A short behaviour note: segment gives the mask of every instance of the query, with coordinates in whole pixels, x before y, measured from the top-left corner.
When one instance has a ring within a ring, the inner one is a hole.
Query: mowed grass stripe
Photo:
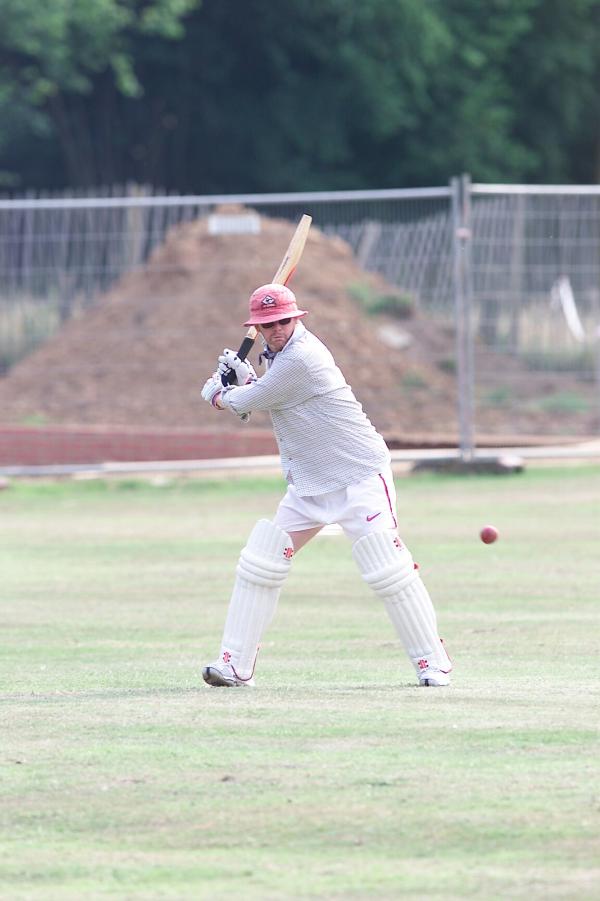
[[[321,537],[299,554],[260,656],[256,691],[218,691],[200,685],[200,665],[216,653],[237,555],[256,517],[273,515],[281,490],[279,480],[177,481],[156,486],[142,481],[14,485],[0,494],[0,593],[2,604],[0,807],[0,898],[212,898],[220,893],[246,898],[393,898],[425,895],[435,898],[596,898],[599,884],[598,724],[597,603],[600,580],[600,468],[580,466],[533,470],[512,478],[417,476],[398,480],[401,532],[416,557],[438,608],[441,630],[455,660],[455,684],[447,691],[420,690],[379,603],[361,582],[345,538]],[[476,536],[488,520],[500,529],[500,541],[486,548]]]

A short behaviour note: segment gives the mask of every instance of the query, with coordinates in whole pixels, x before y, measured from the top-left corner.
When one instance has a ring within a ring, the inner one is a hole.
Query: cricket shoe
[[[428,667],[419,674],[419,685],[427,687],[444,687],[450,685],[450,674],[433,667]]]
[[[253,676],[245,680],[238,677],[231,665],[218,661],[203,668],[202,675],[204,680],[208,685],[216,687],[231,687],[246,686],[251,687],[255,684]]]

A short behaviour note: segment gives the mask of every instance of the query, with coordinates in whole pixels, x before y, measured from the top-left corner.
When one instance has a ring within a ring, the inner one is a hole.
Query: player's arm
[[[293,406],[306,400],[313,395],[314,391],[307,365],[301,360],[294,357],[280,357],[268,371],[256,381],[242,386],[234,387],[215,386],[215,394],[211,401],[214,406],[230,409],[240,416],[255,410],[267,411],[281,406]]]
[[[308,368],[303,360],[293,357],[288,358],[282,357],[277,359],[276,364],[271,366],[264,375],[255,382],[239,387],[230,387],[224,390],[221,399],[222,404],[239,414],[253,410],[267,411],[278,407],[293,406],[306,400],[314,394],[314,389]]]

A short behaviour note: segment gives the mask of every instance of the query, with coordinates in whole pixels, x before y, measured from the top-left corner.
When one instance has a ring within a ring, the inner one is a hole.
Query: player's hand
[[[203,399],[205,400],[218,409],[223,409],[219,402],[220,396],[223,389],[223,385],[219,373],[214,373],[206,382],[201,392]]]
[[[232,370],[234,374],[234,379],[233,384],[244,385],[250,382],[256,381],[257,375],[252,365],[247,361],[242,361],[238,356],[236,352],[226,347],[218,359],[218,373],[221,378]]]

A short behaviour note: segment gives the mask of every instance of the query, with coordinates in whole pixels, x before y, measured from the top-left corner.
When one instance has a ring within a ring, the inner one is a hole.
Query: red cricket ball
[[[486,525],[481,529],[480,533],[480,537],[483,543],[490,544],[496,541],[498,537],[498,530],[492,525]]]

